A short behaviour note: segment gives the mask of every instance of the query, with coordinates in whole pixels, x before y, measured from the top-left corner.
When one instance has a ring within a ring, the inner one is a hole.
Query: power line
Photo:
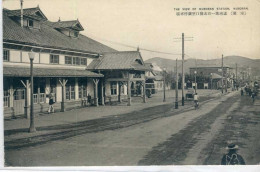
[[[104,39],[96,37],[97,36],[90,36],[93,37],[98,40],[111,43],[114,44],[115,44],[126,47],[136,49],[138,48],[135,46],[122,43],[114,41]],[[143,48],[139,47],[139,50],[141,50],[150,52],[162,54],[173,55],[182,55],[179,53],[175,53],[165,52],[156,50],[146,49],[148,48]]]

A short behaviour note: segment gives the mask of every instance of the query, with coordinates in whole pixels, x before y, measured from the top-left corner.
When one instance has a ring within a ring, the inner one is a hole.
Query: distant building
[[[164,89],[163,86],[164,79],[164,75],[166,75],[166,71],[164,71],[155,63],[145,63],[145,65],[149,67],[151,70],[146,73],[146,88],[151,90],[153,94],[157,92],[158,91],[162,91]],[[170,89],[170,84],[168,83],[166,83],[166,89]]]
[[[197,88],[202,88],[206,89],[210,88],[217,89],[221,88],[222,69],[222,67],[221,66],[214,65],[210,66],[205,66],[191,67],[190,70],[190,75],[193,76],[195,75],[195,70],[198,77],[204,77],[210,79],[208,80],[203,81],[205,82],[197,81]],[[223,85],[225,85],[227,79],[227,82],[228,86],[231,86],[233,81],[232,82],[233,72],[233,68],[232,68],[228,66],[224,66],[223,69]],[[195,84],[193,80],[192,85],[194,88],[195,86]]]

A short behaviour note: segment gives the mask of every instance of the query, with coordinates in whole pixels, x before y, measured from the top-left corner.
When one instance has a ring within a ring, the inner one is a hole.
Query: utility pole
[[[237,73],[237,62],[236,65],[236,85],[235,87],[238,91],[238,86]]]
[[[164,91],[163,98],[163,102],[166,102],[166,92],[165,94],[166,90],[166,70],[164,67],[163,72],[164,79],[163,86]]]
[[[195,95],[197,92],[196,93],[197,90],[197,78],[196,80],[197,72],[197,58],[195,61],[196,69],[195,73],[194,71],[195,77]]]
[[[184,106],[184,33],[182,33],[182,106]]]
[[[222,67],[221,65],[222,70],[221,83],[221,91],[223,95],[223,53],[222,55]]]
[[[176,80],[175,84],[176,82],[175,87],[175,98],[176,96],[175,105],[175,109],[178,109],[178,74],[177,67],[178,69],[177,62],[177,58],[176,61]]]
[[[178,39],[176,40],[181,39],[182,41],[182,85],[181,83],[182,87],[182,106],[184,106],[184,80],[185,82],[184,75],[184,54],[185,56],[184,51],[184,41],[194,41],[192,39],[194,38],[192,37],[184,37],[184,33],[182,33],[182,37],[180,38],[175,38],[173,39]],[[187,40],[183,40],[186,38],[191,38]],[[176,42],[180,42],[178,41],[173,41]]]

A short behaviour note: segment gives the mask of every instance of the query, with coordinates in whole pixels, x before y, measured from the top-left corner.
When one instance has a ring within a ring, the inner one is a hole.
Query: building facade
[[[52,22],[48,20],[39,7],[26,9],[18,10],[13,10],[3,9],[3,58],[4,104],[4,113],[5,117],[16,117],[21,114],[28,118],[30,102],[30,64],[29,53],[33,53],[34,57],[33,64],[33,71],[34,77],[33,92],[34,112],[46,112],[48,108],[49,96],[50,94],[54,95],[55,105],[56,109],[62,111],[77,106],[81,106],[82,102],[88,95],[92,97],[94,105],[98,105],[98,92],[97,94],[98,81],[105,75],[86,70],[87,66],[94,60],[99,58],[103,52],[114,52],[117,51],[85,36],[80,33],[84,29],[78,20]]]

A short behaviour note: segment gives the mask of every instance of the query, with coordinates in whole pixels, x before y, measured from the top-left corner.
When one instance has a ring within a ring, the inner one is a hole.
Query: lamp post
[[[28,55],[29,53],[30,65],[30,70],[31,84],[30,91],[31,95],[30,102],[30,125],[29,132],[36,132],[36,129],[34,125],[34,120],[33,105],[33,62],[35,54],[34,52],[29,52]]]
[[[166,68],[163,68],[164,80],[163,88],[164,90],[163,102],[167,101],[166,100],[165,92],[166,90],[165,85],[166,87]]]
[[[197,90],[197,84],[196,77],[197,71],[196,70],[194,71],[195,77],[195,95],[197,92],[196,93]]]

